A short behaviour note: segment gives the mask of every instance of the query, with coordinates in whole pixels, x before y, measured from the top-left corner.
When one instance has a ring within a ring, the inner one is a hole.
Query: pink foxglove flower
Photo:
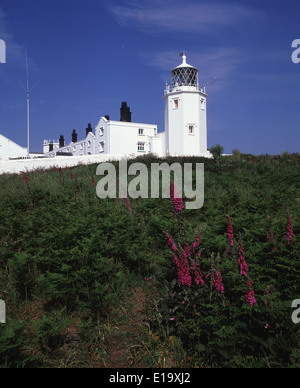
[[[177,191],[175,188],[174,182],[171,181],[170,184],[170,190],[171,200],[174,208],[175,214],[176,214],[180,213],[183,209],[184,207],[182,198],[177,198],[179,193]]]
[[[289,212],[287,210],[287,217],[288,221],[287,228],[287,232],[286,237],[285,237],[287,241],[287,245],[291,245],[290,244],[292,240],[294,236],[295,238],[295,234],[293,233],[292,222]]]
[[[129,200],[127,196],[126,200],[127,202],[127,209],[130,213],[132,210],[131,205]]]
[[[216,271],[213,275],[213,283],[216,290],[220,293],[224,293],[224,287],[223,285],[221,273],[218,271]]]
[[[227,216],[227,239],[230,247],[231,246],[232,248],[233,244],[233,239],[234,237],[233,232],[233,228],[231,224],[231,220],[229,216]]]
[[[239,254],[238,252],[239,256],[238,262],[240,267],[240,274],[246,276],[247,276],[248,268],[245,258],[244,250],[243,247],[241,237],[239,240],[239,244],[237,250],[238,248]]]
[[[202,277],[203,276],[201,270],[200,271],[200,266],[198,258],[195,260],[191,260],[191,271],[193,274],[194,280],[197,286],[201,283],[203,285],[205,285],[205,283]]]
[[[200,243],[200,240],[201,232],[197,234],[195,242],[193,244],[193,252],[195,252],[195,251],[198,247]]]
[[[247,282],[247,287],[248,287],[246,295],[244,296],[247,304],[251,307],[256,303],[255,295],[254,291],[252,287],[253,283],[249,278]]]
[[[211,281],[213,285],[217,292],[222,293],[224,293],[224,287],[220,269],[219,270],[219,266],[220,258],[217,259],[217,264],[216,264],[213,256],[212,255],[211,262],[211,271],[210,273],[206,275],[206,277],[211,276]]]
[[[167,239],[167,243],[168,247],[172,249],[175,253],[177,250],[177,249],[174,243],[174,241],[168,232],[165,232]]]
[[[179,284],[185,286],[185,285],[190,287],[192,282],[192,278],[191,278],[188,260],[187,252],[185,251],[180,251],[178,256],[178,278]]]

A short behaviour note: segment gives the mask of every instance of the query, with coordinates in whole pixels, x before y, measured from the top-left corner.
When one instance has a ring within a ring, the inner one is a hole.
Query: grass
[[[126,199],[99,199],[96,194],[96,165],[74,167],[66,169],[39,170],[25,174],[0,176],[0,298],[5,300],[7,308],[7,325],[0,325],[0,367],[60,367],[64,368],[126,366],[163,367],[295,367],[300,365],[299,327],[291,322],[291,302],[300,297],[299,216],[300,188],[299,171],[300,155],[257,156],[236,154],[231,157],[218,157],[214,160],[195,158],[156,158],[152,156],[140,157],[128,163],[141,162],[150,167],[151,163],[205,163],[205,193],[204,206],[197,210],[184,211],[180,217],[176,217],[170,199],[129,199],[131,208],[129,212]],[[208,279],[205,287],[180,287],[166,240],[165,230],[169,232],[175,243],[193,244],[197,232],[202,231],[199,248],[203,249],[200,264],[204,277],[210,272],[212,255],[220,257],[220,268],[225,288],[225,294],[219,296]],[[240,233],[257,302],[251,309],[245,302],[246,280],[239,275],[236,250]],[[227,254],[226,215],[230,215],[234,233],[234,248]],[[287,245],[287,211],[291,217],[294,239]]]

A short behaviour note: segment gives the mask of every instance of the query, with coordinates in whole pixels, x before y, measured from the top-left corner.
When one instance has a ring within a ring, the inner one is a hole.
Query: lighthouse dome
[[[186,56],[187,55],[183,54],[182,59],[182,64],[176,67],[171,71],[172,77],[172,88],[185,86],[195,88],[198,90],[198,69],[190,65],[186,62]]]

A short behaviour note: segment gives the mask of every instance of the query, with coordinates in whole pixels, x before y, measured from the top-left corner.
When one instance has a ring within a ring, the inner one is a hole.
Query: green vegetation
[[[209,151],[210,151],[214,158],[215,159],[221,156],[224,150],[224,148],[219,144],[218,144],[214,146],[209,149]]]
[[[130,332],[131,342],[126,356],[129,366],[160,367],[300,367],[300,325],[292,322],[292,301],[300,298],[300,219],[299,215],[300,193],[300,155],[286,153],[280,156],[253,156],[235,152],[234,156],[218,157],[217,161],[198,158],[156,158],[152,156],[140,157],[131,162],[144,162],[150,169],[151,162],[205,163],[205,193],[204,206],[197,210],[174,211],[175,203],[168,199],[99,199],[96,194],[96,165],[0,176],[0,298],[6,302],[7,324],[0,324],[0,367],[104,367],[112,365],[114,334],[119,328],[118,339],[124,339],[119,331],[132,312],[137,288],[146,301],[144,322],[135,333]]]

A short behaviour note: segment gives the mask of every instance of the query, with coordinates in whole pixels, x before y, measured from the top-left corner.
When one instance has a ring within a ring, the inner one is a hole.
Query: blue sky
[[[300,2],[295,0],[278,1],[254,0],[227,1],[172,0],[0,0],[0,39],[5,40],[7,48],[7,64],[0,64],[0,132],[23,146],[27,145],[26,124],[26,95],[19,82],[26,84],[24,48],[28,53],[31,86],[40,81],[31,92],[30,151],[41,152],[43,139],[58,139],[62,133],[67,142],[71,141],[71,132],[76,129],[80,139],[85,136],[85,129],[90,122],[94,128],[102,115],[110,115],[111,120],[119,120],[121,101],[127,101],[132,111],[132,121],[157,124],[159,132],[164,130],[164,109],[163,94],[165,82],[170,80],[170,70],[181,63],[180,52],[187,51],[187,62],[199,69],[199,82],[207,85],[208,133],[208,147],[220,143],[228,154],[234,149],[253,154],[277,154],[285,151],[300,152],[300,65],[291,61],[293,39],[300,39]],[[216,76],[219,80],[210,84]]]

